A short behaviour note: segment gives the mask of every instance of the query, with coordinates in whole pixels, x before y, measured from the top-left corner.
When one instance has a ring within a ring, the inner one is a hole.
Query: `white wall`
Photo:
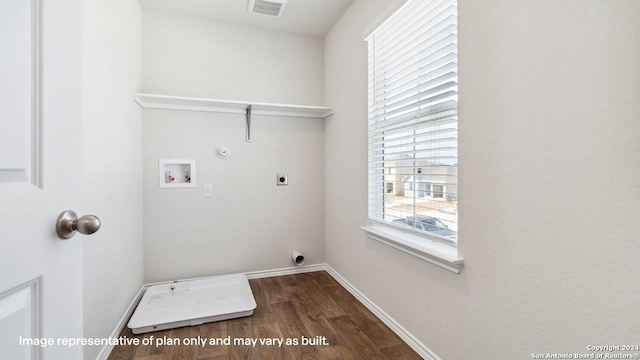
[[[323,43],[322,39],[193,18],[150,11],[143,11],[143,91],[149,93],[222,99],[259,101],[289,104],[323,105]]]
[[[459,5],[460,110],[460,251],[466,262],[459,276],[367,238],[358,227],[367,222],[367,126],[367,52],[362,32],[388,5],[388,1],[357,0],[325,39],[325,102],[337,113],[325,122],[325,209],[327,262],[443,359],[526,359],[534,352],[585,352],[588,344],[637,343],[640,277],[638,235],[640,231],[640,139],[639,66],[640,4],[633,1],[461,1]]]
[[[304,253],[308,264],[324,263],[324,239],[323,120],[253,116],[252,143],[246,143],[244,115],[146,109],[144,113],[144,182],[145,282],[280,268],[293,266],[289,256],[294,249]],[[323,104],[323,39],[291,35],[191,18],[144,11],[143,16],[143,88],[145,92],[186,96],[315,105]],[[158,161],[162,158],[195,158],[197,166],[196,188],[180,189],[158,189]],[[276,173],[289,173],[289,187],[276,187]],[[231,148],[231,158],[223,161],[215,153],[221,145]],[[214,184],[214,198],[203,198],[203,183]]]
[[[82,161],[83,173],[83,209],[102,218],[102,228],[96,233],[81,240],[84,244],[83,268],[84,302],[84,338],[102,338],[110,335],[142,284],[143,277],[142,192],[142,157],[141,110],[133,100],[133,93],[140,91],[141,69],[141,12],[137,1],[123,0],[95,0],[84,2],[83,117],[83,159],[70,159],[70,166],[76,161]],[[101,348],[87,346],[84,350],[84,359],[94,359]]]

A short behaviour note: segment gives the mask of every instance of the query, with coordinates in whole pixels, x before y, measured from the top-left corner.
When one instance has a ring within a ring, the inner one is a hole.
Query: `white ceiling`
[[[200,18],[223,22],[268,29],[304,35],[319,37],[324,37],[351,4],[355,0],[288,0],[283,15],[279,17],[269,17],[247,13],[249,0],[139,0],[141,7],[146,10],[151,10]]]

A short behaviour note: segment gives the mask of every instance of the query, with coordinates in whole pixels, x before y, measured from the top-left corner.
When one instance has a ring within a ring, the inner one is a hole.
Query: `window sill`
[[[450,246],[438,243],[425,238],[405,233],[401,231],[377,225],[372,225],[361,227],[367,234],[368,238],[379,241],[385,244],[429,262],[444,268],[455,273],[459,273],[463,265],[463,259],[458,257],[456,249]]]

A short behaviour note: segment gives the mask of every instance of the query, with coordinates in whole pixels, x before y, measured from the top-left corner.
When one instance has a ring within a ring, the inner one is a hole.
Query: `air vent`
[[[248,12],[254,14],[273,17],[280,17],[283,12],[287,2],[287,0],[273,0],[269,1],[265,0],[250,0],[249,3]]]

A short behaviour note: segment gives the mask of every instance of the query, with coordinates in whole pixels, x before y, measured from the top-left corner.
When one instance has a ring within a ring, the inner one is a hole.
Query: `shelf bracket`
[[[246,133],[247,135],[246,140],[247,142],[251,142],[251,111],[252,107],[253,106],[249,105],[246,110],[246,127],[247,125]]]

